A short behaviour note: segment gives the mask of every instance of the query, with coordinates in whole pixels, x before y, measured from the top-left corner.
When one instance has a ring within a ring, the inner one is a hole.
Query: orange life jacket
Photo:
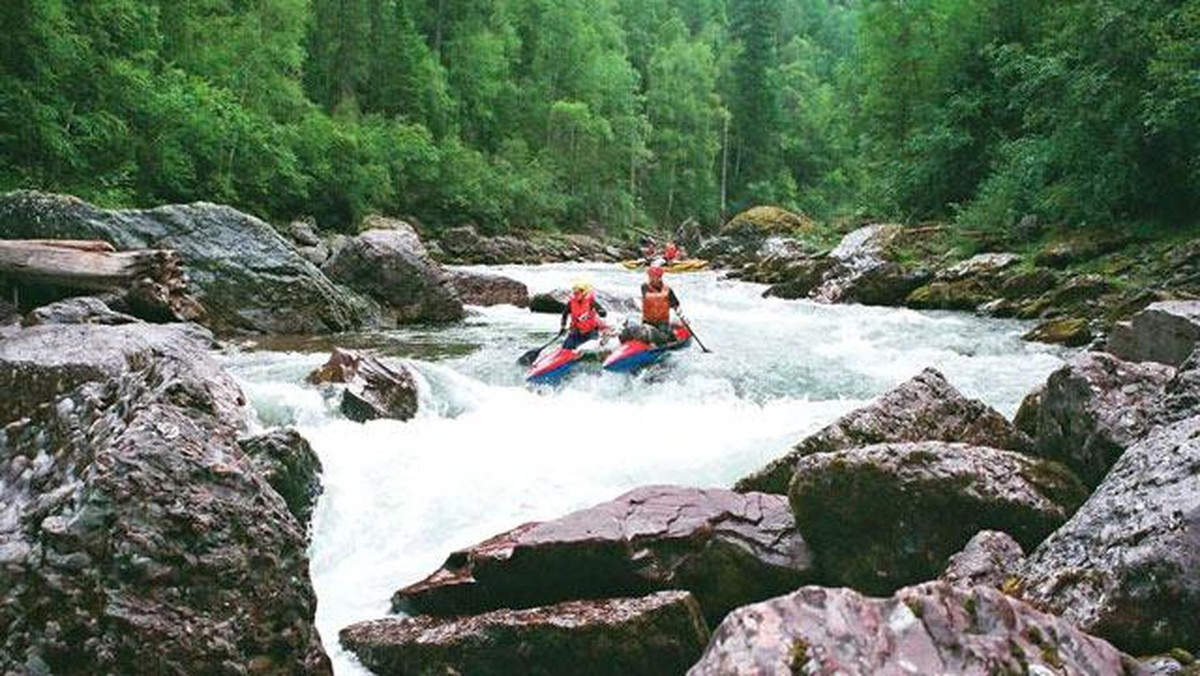
[[[669,288],[664,282],[657,291],[648,286],[643,296],[643,308],[642,319],[644,323],[659,324],[669,323],[670,304],[669,302],[670,292]]]
[[[581,334],[587,334],[599,329],[600,321],[594,306],[595,295],[594,291],[589,291],[580,297],[572,295],[569,301],[569,307],[572,329]]]

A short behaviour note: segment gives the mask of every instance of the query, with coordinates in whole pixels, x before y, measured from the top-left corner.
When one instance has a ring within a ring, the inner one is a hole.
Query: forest
[[[471,222],[489,234],[536,228],[618,235],[636,228],[662,228],[692,218],[710,229],[749,205],[775,203],[822,221],[877,219],[948,222],[975,229],[1013,230],[1029,215],[1067,228],[1191,226],[1200,201],[1200,0],[401,0],[4,0],[0,10],[0,190],[31,188],[67,192],[109,207],[203,200],[231,204],[273,221],[311,215],[326,229],[352,229],[368,211],[409,215],[434,228]]]

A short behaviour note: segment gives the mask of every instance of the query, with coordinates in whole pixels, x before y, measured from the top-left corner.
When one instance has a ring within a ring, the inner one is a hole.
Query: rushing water
[[[475,309],[465,323],[449,328],[407,330],[339,339],[342,345],[365,347],[409,359],[421,382],[421,413],[411,422],[377,421],[361,425],[344,420],[318,390],[303,385],[303,377],[328,356],[321,342],[272,342],[228,355],[229,364],[265,425],[295,424],[313,444],[324,464],[324,492],[315,511],[311,552],[313,578],[319,601],[317,620],[339,676],[368,673],[337,646],[337,631],[349,623],[386,615],[392,591],[433,571],[450,551],[526,521],[549,518],[614,497],[632,487],[656,482],[723,487],[785,451],[795,440],[930,366],[938,367],[963,393],[983,399],[1011,417],[1023,396],[1062,362],[1064,351],[1019,340],[1027,325],[966,315],[761,299],[762,286],[721,280],[713,272],[667,276],[681,298],[686,315],[712,355],[694,347],[635,377],[580,371],[557,390],[527,390],[515,358],[524,350],[547,341],[557,329],[558,318],[508,307]],[[489,268],[526,282],[533,292],[567,286],[576,277],[587,276],[600,289],[634,295],[643,275],[603,264]]]

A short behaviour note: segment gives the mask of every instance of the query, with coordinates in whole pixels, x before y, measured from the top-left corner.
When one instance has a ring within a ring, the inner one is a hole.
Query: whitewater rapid
[[[553,390],[527,390],[515,358],[523,351],[546,341],[556,332],[559,318],[510,307],[472,308],[467,322],[448,328],[420,328],[340,338],[338,344],[369,348],[408,359],[420,378],[421,411],[412,422],[350,423],[317,390],[303,385],[304,376],[329,356],[322,341],[273,341],[224,355],[264,426],[295,424],[322,458],[324,490],[312,521],[311,571],[318,598],[317,623],[339,676],[369,674],[337,645],[337,631],[350,623],[386,615],[391,592],[432,572],[451,551],[529,520],[547,519],[611,498],[635,486],[658,482],[722,487],[784,452],[794,441],[930,366],[940,369],[956,387],[1012,416],[1022,397],[1064,361],[1066,350],[1020,341],[1027,324],[960,314],[762,299],[763,286],[719,279],[716,273],[668,275],[695,330],[713,354],[693,349],[673,355],[658,369],[633,377],[585,372]],[[470,268],[519,278],[534,292],[563,287],[582,275],[602,290],[633,296],[644,276],[611,265],[563,265]]]

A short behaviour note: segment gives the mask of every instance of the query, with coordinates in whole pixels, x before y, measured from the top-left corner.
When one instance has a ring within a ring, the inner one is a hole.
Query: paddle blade
[[[524,366],[530,366],[536,361],[541,352],[545,348],[539,347],[530,350],[521,355],[517,361],[518,364]]]

